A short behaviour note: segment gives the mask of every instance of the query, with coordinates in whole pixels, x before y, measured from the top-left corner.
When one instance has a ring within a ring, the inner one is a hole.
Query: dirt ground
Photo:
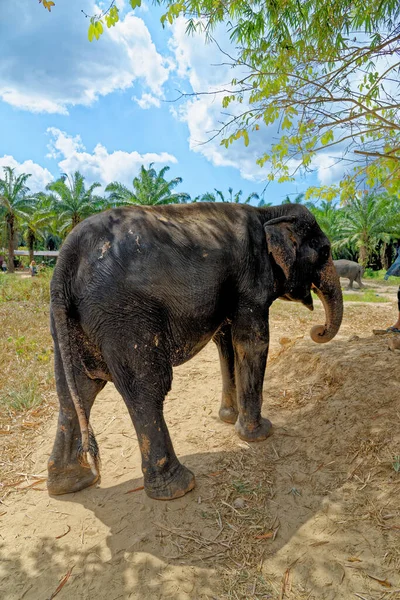
[[[400,599],[400,472],[396,474],[396,456],[400,462],[400,353],[387,350],[388,336],[371,336],[371,329],[390,326],[396,317],[395,288],[376,288],[392,302],[372,304],[347,302],[341,333],[329,344],[318,346],[307,336],[311,325],[323,322],[323,310],[318,301],[313,314],[301,306],[277,301],[271,311],[271,349],[264,390],[263,414],[272,420],[275,432],[267,441],[250,445],[239,440],[232,427],[217,419],[221,382],[216,348],[210,343],[196,358],[175,370],[173,387],[165,403],[165,415],[178,457],[197,474],[196,489],[181,499],[163,503],[147,498],[143,491],[137,438],[122,400],[110,383],[95,402],[92,421],[102,456],[102,484],[72,495],[50,498],[45,488],[46,464],[55,435],[56,409],[36,433],[15,475],[23,478],[0,503],[0,597],[5,600],[93,599],[176,600],[270,599],[349,600]]]

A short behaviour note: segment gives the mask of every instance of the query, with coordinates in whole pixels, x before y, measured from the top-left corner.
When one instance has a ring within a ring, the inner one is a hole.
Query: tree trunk
[[[384,255],[382,258],[382,268],[386,270],[388,270],[388,269],[394,260],[393,256],[394,257],[396,257],[396,248],[394,242],[389,242],[391,243],[384,245],[386,246]]]
[[[34,259],[34,248],[35,236],[32,230],[28,229],[28,233],[27,237],[29,253],[29,263],[31,263]]]
[[[71,231],[80,221],[81,220],[79,214],[75,213],[74,212],[72,219],[72,226]]]
[[[359,261],[361,265],[365,268],[367,267],[368,261],[368,252],[366,247],[363,243],[360,247],[359,257]]]
[[[14,246],[15,236],[14,221],[14,217],[9,215],[7,219],[7,224],[8,246],[8,258],[7,267],[9,273],[14,273],[15,269],[14,268]]]

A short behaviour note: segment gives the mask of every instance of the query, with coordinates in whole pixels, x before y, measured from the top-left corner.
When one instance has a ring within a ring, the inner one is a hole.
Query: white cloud
[[[154,96],[163,97],[163,87],[173,66],[170,60],[162,57],[155,47],[144,21],[130,13],[113,28],[104,28],[104,33],[100,40],[89,43],[87,36],[88,21],[83,18],[80,8],[89,14],[99,12],[91,0],[81,0],[79,7],[60,2],[50,15],[46,11],[38,10],[35,3],[17,0],[2,7],[2,20],[0,26],[0,99],[20,109],[36,112],[68,114],[68,107],[76,105],[90,105],[100,97],[118,90],[127,90],[137,81]]]
[[[3,178],[3,167],[7,167],[15,168],[15,172],[18,176],[23,173],[31,174],[31,177],[27,180],[27,185],[32,193],[43,191],[48,183],[49,183],[54,179],[51,173],[47,169],[40,166],[39,164],[35,163],[31,160],[27,160],[20,164],[13,156],[5,155],[0,158],[0,177]]]
[[[178,107],[172,106],[171,113],[180,120],[187,123],[189,131],[189,145],[191,150],[203,154],[214,166],[224,166],[238,168],[242,177],[254,181],[262,181],[266,179],[266,168],[262,169],[256,164],[256,160],[265,152],[267,142],[275,130],[264,130],[252,135],[250,145],[246,148],[241,140],[226,148],[219,143],[224,136],[217,134],[226,118],[223,114],[221,103],[223,97],[226,93],[213,93],[231,89],[230,81],[235,77],[240,78],[245,72],[241,69],[233,69],[226,63],[228,59],[222,54],[214,43],[206,44],[202,34],[186,35],[186,21],[182,18],[178,18],[172,27],[172,35],[169,45],[175,55],[178,76],[190,86],[189,92],[201,92],[201,96],[185,98]],[[217,30],[216,34],[221,45],[228,48],[233,52],[225,33]],[[246,103],[239,105],[230,104],[229,113],[234,115],[246,109]]]
[[[144,93],[141,98],[133,97],[132,99],[143,109],[148,109],[152,107],[153,106],[159,108],[161,103],[159,99],[151,94],[145,93]]]
[[[79,136],[72,137],[56,128],[48,128],[48,132],[52,138],[49,144],[50,155],[54,158],[59,159],[58,164],[61,172],[70,173],[79,170],[90,182],[99,181],[102,185],[106,185],[112,181],[119,181],[127,185],[131,184],[133,179],[143,163],[147,168],[150,163],[160,164],[171,163],[177,163],[177,159],[172,155],[166,152],[141,154],[137,151],[127,152],[118,150],[110,153],[102,144],[98,143],[92,153],[87,152]]]
[[[136,12],[146,13],[149,12],[149,8],[147,3],[143,1],[142,0],[141,6],[138,8],[136,8]]]
[[[180,87],[187,93],[201,93],[197,96],[193,95],[182,99],[181,103],[171,107],[170,112],[177,119],[186,123],[189,131],[189,146],[192,151],[200,153],[216,166],[223,166],[237,168],[244,179],[255,181],[265,181],[270,170],[267,162],[262,169],[256,163],[257,159],[270,149],[272,144],[277,142],[281,134],[278,130],[278,123],[267,127],[260,125],[260,131],[251,133],[249,146],[245,147],[242,139],[234,142],[227,149],[220,144],[222,137],[227,137],[232,131],[217,135],[222,126],[228,119],[227,113],[233,117],[246,111],[250,106],[245,97],[242,104],[230,104],[227,110],[222,109],[222,98],[234,89],[230,83],[235,77],[239,81],[246,73],[243,69],[233,68],[229,65],[230,59],[221,52],[215,43],[205,43],[203,34],[186,35],[186,20],[180,17],[176,20],[171,28],[172,34],[169,45],[174,54],[177,65],[177,74],[181,81]],[[328,150],[320,152],[313,160],[311,167],[316,170],[317,179],[325,186],[342,178],[348,166],[345,161],[341,161],[343,145],[339,145],[333,152]],[[222,49],[234,56],[235,52],[224,29],[217,29],[213,34]],[[291,159],[287,164],[294,172],[299,166],[299,160]],[[217,93],[224,89],[225,93]]]
[[[311,168],[317,169],[317,174],[318,180],[321,185],[330,185],[340,180],[345,174],[348,169],[348,165],[342,159],[343,154],[340,151],[336,152],[332,151],[328,153],[320,152],[313,158]]]

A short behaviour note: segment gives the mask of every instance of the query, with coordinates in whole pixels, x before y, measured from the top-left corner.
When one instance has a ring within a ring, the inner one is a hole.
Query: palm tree
[[[4,167],[4,179],[0,179],[0,214],[4,219],[6,227],[6,237],[8,248],[8,269],[10,273],[14,273],[14,250],[19,221],[27,216],[27,212],[34,202],[34,198],[29,196],[29,189],[26,184],[27,180],[32,175],[24,173],[16,176],[14,168],[8,167]]]
[[[54,208],[63,224],[61,229],[66,232],[70,231],[81,221],[92,214],[105,209],[105,202],[103,198],[93,193],[96,188],[101,187],[101,183],[95,182],[86,190],[84,176],[77,170],[72,177],[64,174],[56,181],[49,184],[46,189],[53,192]]]
[[[29,251],[29,263],[34,259],[34,246],[39,239],[45,239],[47,232],[46,228],[50,226],[56,215],[53,207],[54,203],[54,197],[46,195],[42,192],[35,194],[36,204],[29,209],[22,222],[21,226],[24,231],[24,235]]]
[[[302,204],[304,199],[304,193],[301,193],[297,195],[293,201],[290,198],[288,194],[283,201],[282,200],[281,204]]]
[[[340,238],[338,245],[354,244],[359,250],[359,258],[360,262],[363,266],[367,266],[369,259],[380,241],[386,243],[390,242],[393,237],[400,237],[400,215],[392,198],[385,194],[379,196],[373,193],[354,196],[348,201],[343,210],[340,227]]]
[[[182,177],[177,177],[169,181],[165,179],[165,175],[169,169],[168,165],[164,167],[157,173],[152,162],[147,169],[142,165],[138,176],[133,179],[133,189],[130,189],[126,186],[118,182],[113,182],[107,186],[105,191],[110,193],[108,200],[109,203],[115,206],[128,204],[143,205],[161,205],[175,203],[185,203],[190,201],[190,195],[182,192],[176,193],[172,192],[182,181]]]
[[[341,220],[342,214],[342,209],[338,209],[336,203],[324,200],[320,204],[316,205],[312,203],[308,203],[308,207],[317,220],[322,230],[332,243],[339,239],[340,235]]]
[[[249,204],[253,198],[259,200],[259,195],[254,192],[250,193],[242,203],[242,196],[243,192],[240,190],[234,194],[233,192],[233,188],[229,186],[228,191],[229,197],[228,195],[226,199],[222,191],[218,190],[214,187],[215,193],[211,192],[207,192],[201,196],[200,200],[204,202],[219,202],[240,203]],[[264,202],[263,206],[267,205]]]

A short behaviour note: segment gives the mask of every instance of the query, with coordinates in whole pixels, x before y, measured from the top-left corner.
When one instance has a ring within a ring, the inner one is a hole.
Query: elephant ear
[[[264,228],[267,242],[268,252],[272,257],[275,262],[282,270],[286,278],[289,279],[291,270],[295,262],[297,251],[297,243],[296,238],[291,227],[291,223],[295,221],[295,217],[278,217],[269,221],[264,224]]]

